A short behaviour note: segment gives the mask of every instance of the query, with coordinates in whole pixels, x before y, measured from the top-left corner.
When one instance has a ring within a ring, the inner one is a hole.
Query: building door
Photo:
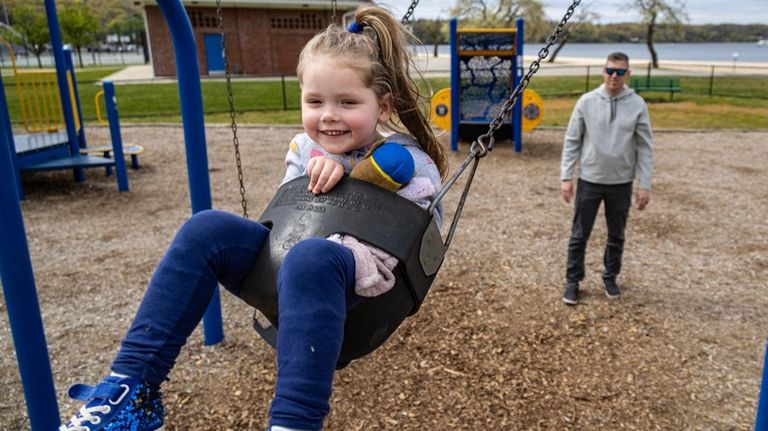
[[[204,41],[207,69],[209,74],[221,73],[225,73],[225,64],[223,56],[222,43],[222,34],[204,34]]]

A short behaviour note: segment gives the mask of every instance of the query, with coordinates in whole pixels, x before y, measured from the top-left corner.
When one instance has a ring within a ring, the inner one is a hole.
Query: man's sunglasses
[[[615,72],[619,77],[623,76],[627,73],[628,69],[622,68],[610,68],[606,67],[605,69],[605,73],[610,76],[612,76]]]

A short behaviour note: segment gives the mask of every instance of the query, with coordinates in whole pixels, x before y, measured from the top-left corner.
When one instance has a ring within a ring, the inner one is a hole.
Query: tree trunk
[[[144,30],[143,30],[139,32],[141,45],[144,58],[144,64],[148,64],[150,60],[149,56],[149,52],[146,34]]]
[[[560,43],[557,45],[548,61],[550,63],[554,62],[559,52],[569,40],[569,34],[567,33],[560,38]]]
[[[37,53],[37,52],[35,53],[37,60],[38,64],[38,68],[42,69],[43,68],[41,60],[41,53]]]
[[[83,66],[83,61],[81,51],[81,46],[77,45],[76,48],[77,53],[78,57],[79,65],[81,69],[85,66]]]
[[[654,47],[654,37],[656,16],[657,15],[653,14],[649,22],[647,30],[646,41],[649,51],[651,55],[652,65],[653,68],[658,68],[658,56],[656,51]]]
[[[434,44],[433,53],[433,57],[438,57],[438,47],[439,45],[436,41]]]

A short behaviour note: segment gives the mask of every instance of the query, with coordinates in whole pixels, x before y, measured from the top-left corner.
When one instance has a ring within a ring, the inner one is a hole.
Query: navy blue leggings
[[[159,384],[166,380],[182,347],[202,317],[218,283],[239,297],[240,287],[269,231],[262,225],[225,212],[210,210],[195,214],[181,227],[155,271],[135,318],[112,365],[114,372]],[[270,424],[305,430],[320,430],[328,412],[333,377],[343,338],[343,327],[347,309],[358,303],[361,298],[354,293],[355,269],[353,254],[345,247],[325,239],[308,239],[298,243],[288,253],[278,276],[279,325],[277,351],[277,379],[275,393],[270,410]]]

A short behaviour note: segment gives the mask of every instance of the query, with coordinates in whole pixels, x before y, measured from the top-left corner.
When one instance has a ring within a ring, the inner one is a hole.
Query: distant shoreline
[[[734,62],[720,61],[663,60],[659,60],[660,69],[667,69],[701,73],[709,72],[713,66],[719,69],[730,68],[734,66]],[[546,59],[541,63],[542,73],[550,68],[549,72],[562,71],[570,66],[581,69],[588,66],[602,67],[606,58],[596,57],[568,57],[559,55],[553,63],[548,63]],[[425,73],[442,73],[450,71],[450,55],[441,53],[434,57],[430,54],[419,54],[416,65]],[[768,75],[768,62],[743,62],[739,61],[735,69],[737,73]],[[631,61],[632,68],[636,73],[647,68],[650,61],[646,59],[640,59]],[[537,54],[523,55],[525,70],[537,58]]]
[[[685,62],[720,66],[737,64],[759,67],[763,64],[768,64],[768,45],[751,42],[740,43],[726,42],[721,43],[702,42],[698,43],[658,43],[654,44],[660,63],[677,62]],[[603,55],[617,51],[624,52],[637,64],[650,61],[650,54],[645,43],[570,43],[565,45],[558,54],[556,63],[566,60],[570,63],[577,62],[595,63],[594,59],[599,59],[602,63]],[[535,57],[545,44],[537,43],[526,43],[522,48],[525,57]],[[415,49],[420,53],[427,52],[431,54],[434,50],[434,45],[426,45]],[[450,55],[450,46],[442,43],[438,48],[438,53]],[[554,51],[554,46],[550,51],[550,57]]]

